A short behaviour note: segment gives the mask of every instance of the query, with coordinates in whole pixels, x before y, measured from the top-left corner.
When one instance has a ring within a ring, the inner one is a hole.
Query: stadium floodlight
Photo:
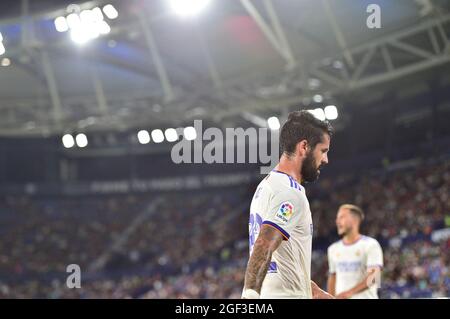
[[[1,61],[1,66],[5,67],[10,66],[11,62],[12,61],[8,58],[3,58]]]
[[[116,19],[118,16],[118,12],[113,5],[109,4],[103,7],[103,11],[108,18],[111,19]]]
[[[109,25],[106,21],[102,21],[98,23],[96,23],[96,24],[98,32],[103,35],[110,33],[111,29]]]
[[[72,148],[75,144],[75,142],[73,136],[70,134],[65,134],[62,138],[62,142],[64,147],[67,148]]]
[[[338,111],[335,105],[329,105],[324,108],[325,117],[329,120],[334,120],[338,118]]]
[[[91,10],[93,17],[93,21],[95,22],[99,22],[104,20],[104,17],[102,12],[100,8],[99,7],[95,7],[95,8]]]
[[[71,30],[76,29],[81,26],[81,20],[79,15],[75,13],[74,13],[67,15],[66,21],[68,25],[68,26]]]
[[[169,128],[165,130],[165,137],[168,142],[176,142],[174,141],[178,140],[178,135],[177,131],[173,128]]]
[[[270,117],[267,121],[267,123],[270,129],[273,130],[278,130],[280,127],[280,122],[278,118],[276,117]]]
[[[110,25],[105,20],[103,12],[99,7],[94,7],[96,8],[83,10],[79,13],[72,13],[65,17],[59,17],[55,19],[55,26],[58,32],[64,32],[70,30],[70,36],[73,41],[78,44],[83,44],[102,35],[110,33],[111,29]],[[118,14],[116,9],[111,5],[107,5],[104,9],[110,18],[116,18]]]
[[[148,144],[150,141],[150,135],[148,131],[146,130],[140,130],[137,135],[139,143],[142,144]]]
[[[187,139],[185,140],[195,140],[197,137],[197,133],[195,128],[191,126],[187,127],[183,130],[184,137]]]
[[[55,27],[58,32],[65,32],[69,30],[69,26],[65,17],[61,16],[59,17],[57,17],[54,21]]]
[[[323,100],[323,96],[319,94],[317,94],[313,96],[313,101],[317,103],[321,103]]]
[[[95,17],[92,11],[90,10],[83,10],[80,14],[80,19],[83,24],[89,24],[94,22],[94,19]]]
[[[164,141],[164,135],[161,129],[156,129],[151,132],[151,136],[152,140],[156,143],[160,143]]]
[[[87,146],[88,144],[88,140],[86,135],[82,133],[81,133],[76,136],[76,143],[78,147],[83,148]]]
[[[324,111],[322,108],[317,108],[313,110],[308,110],[308,112],[309,112],[315,117],[320,120],[322,120],[322,121],[326,119]]]
[[[72,29],[71,32],[71,38],[75,43],[79,44],[83,44],[87,42],[91,39],[91,34],[90,36],[89,30],[84,27],[77,27],[79,28]]]
[[[210,0],[170,0],[170,4],[173,10],[177,15],[182,16],[192,16],[197,14],[206,8],[210,2]]]
[[[3,43],[3,36],[1,32],[0,33],[0,55],[3,55],[6,51],[5,47]]]

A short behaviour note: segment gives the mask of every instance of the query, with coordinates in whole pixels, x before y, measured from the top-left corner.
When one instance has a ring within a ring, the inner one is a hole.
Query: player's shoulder
[[[364,235],[363,236],[362,234],[361,243],[367,246],[380,246],[378,240],[372,237]]]
[[[342,241],[340,240],[338,241],[337,241],[333,243],[328,247],[328,251],[331,252],[337,249],[342,245]]]
[[[304,187],[299,183],[292,177],[286,173],[275,170],[272,170],[266,178],[266,182],[270,185],[272,189],[279,191],[288,193],[297,194],[300,192],[305,192]]]

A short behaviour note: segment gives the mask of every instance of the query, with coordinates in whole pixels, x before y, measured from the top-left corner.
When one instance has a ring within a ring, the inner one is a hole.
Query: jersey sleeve
[[[336,272],[336,267],[335,262],[332,255],[332,246],[330,246],[329,248],[328,246],[327,254],[328,260],[329,274],[335,274]]]
[[[271,199],[269,200],[267,213],[263,224],[265,224],[273,227],[280,231],[284,238],[284,240],[288,240],[291,233],[298,224],[302,214],[302,210],[301,203],[299,199],[298,195],[288,191],[289,192],[279,192],[275,193]]]
[[[383,267],[383,254],[382,249],[380,245],[377,240],[372,240],[368,246],[367,255],[367,262],[366,266],[367,268],[374,267]]]

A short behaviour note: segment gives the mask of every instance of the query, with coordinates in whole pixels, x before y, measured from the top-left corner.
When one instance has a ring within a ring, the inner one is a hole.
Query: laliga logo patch
[[[293,213],[294,207],[290,202],[285,202],[281,204],[277,212],[276,217],[283,222],[288,222],[291,217]]]

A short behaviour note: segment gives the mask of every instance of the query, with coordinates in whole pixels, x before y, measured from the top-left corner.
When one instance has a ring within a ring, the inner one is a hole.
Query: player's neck
[[[301,183],[302,181],[302,176],[298,168],[300,164],[293,160],[286,158],[285,158],[283,154],[282,156],[279,163],[274,169],[278,171],[287,174],[293,178],[298,182]]]
[[[349,245],[353,244],[358,241],[361,238],[361,234],[358,232],[353,232],[355,233],[351,233],[344,236],[343,239],[344,244]]]

